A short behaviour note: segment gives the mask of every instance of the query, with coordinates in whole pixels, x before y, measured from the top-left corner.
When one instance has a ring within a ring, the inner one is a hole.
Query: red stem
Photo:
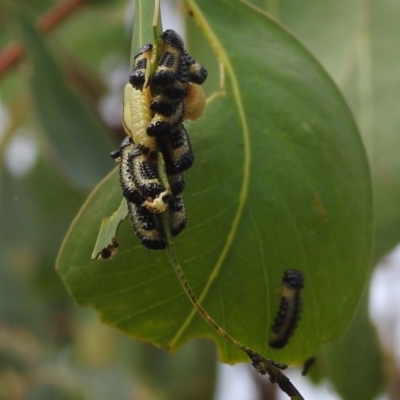
[[[82,5],[84,4],[85,0],[65,0],[55,6],[40,17],[38,19],[38,27],[40,31],[44,33],[48,32],[65,20],[71,15]],[[4,75],[10,68],[18,63],[22,57],[23,53],[23,47],[16,43],[11,43],[4,48],[0,53],[0,77]]]

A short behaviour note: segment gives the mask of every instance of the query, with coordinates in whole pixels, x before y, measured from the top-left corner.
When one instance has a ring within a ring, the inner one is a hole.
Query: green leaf
[[[154,42],[153,32],[151,28],[155,11],[156,5],[156,1],[140,0],[135,1],[135,9],[134,13],[135,17],[134,22],[132,39],[131,54],[130,61],[132,66],[134,60],[134,56],[139,48],[146,44]],[[157,29],[162,30],[161,26],[161,22],[159,18],[157,20],[158,24]]]
[[[30,79],[30,87],[33,101],[38,119],[55,153],[54,155],[58,165],[74,183],[82,187],[91,189],[110,169],[110,163],[101,161],[111,148],[111,144],[107,138],[103,128],[77,94],[71,90],[61,70],[44,43],[43,39],[35,28],[27,8],[21,5],[14,7],[15,17],[19,24],[22,39],[33,69]]]
[[[225,78],[222,90],[213,97],[201,118],[188,126],[196,158],[195,166],[185,174],[186,186],[184,194],[188,220],[188,227],[175,241],[178,257],[192,287],[211,317],[236,339],[263,355],[283,362],[300,363],[314,354],[322,343],[339,338],[351,319],[367,276],[371,247],[371,195],[369,174],[364,150],[354,121],[340,93],[314,58],[289,34],[265,15],[242,3],[204,0],[199,7],[192,0],[186,3],[224,68]],[[57,269],[77,303],[96,308],[106,323],[117,327],[133,337],[174,350],[191,338],[206,337],[217,341],[221,359],[227,362],[248,361],[245,355],[219,337],[196,313],[180,287],[164,252],[151,252],[140,246],[127,224],[122,224],[119,236],[120,250],[112,261],[89,260],[101,218],[110,214],[117,208],[121,198],[117,175],[113,172],[92,194],[73,223],[60,252]],[[304,306],[301,320],[295,334],[284,350],[273,350],[268,347],[268,336],[279,306],[282,275],[285,269],[301,269],[305,275]]]

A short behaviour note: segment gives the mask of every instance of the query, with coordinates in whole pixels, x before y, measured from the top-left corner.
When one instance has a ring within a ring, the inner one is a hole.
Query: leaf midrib
[[[200,10],[195,0],[185,0],[186,5],[192,12],[193,18],[209,43],[219,62],[226,70],[231,82],[234,100],[236,104],[243,137],[244,162],[243,163],[243,175],[241,187],[238,200],[238,206],[228,235],[225,244],[215,265],[210,274],[206,284],[198,298],[200,304],[203,302],[215,280],[218,276],[225,260],[231,247],[237,232],[249,191],[251,153],[250,144],[250,134],[237,78],[233,67],[228,56],[213,30]],[[197,312],[194,307],[190,312],[175,335],[170,342],[170,348],[174,348],[177,342],[193,319]]]

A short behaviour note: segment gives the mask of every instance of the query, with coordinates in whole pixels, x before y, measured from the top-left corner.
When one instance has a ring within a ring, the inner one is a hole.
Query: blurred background
[[[115,164],[108,156],[124,136],[121,121],[121,95],[128,76],[134,2],[127,0],[50,0],[2,1],[0,5],[0,367],[0,399],[117,399],[238,400],[287,399],[264,378],[256,376],[248,365],[227,366],[217,363],[214,344],[206,340],[192,341],[174,355],[146,344],[133,341],[115,330],[101,324],[95,312],[75,306],[54,270],[57,253],[68,227],[90,191]],[[322,349],[308,379],[302,376],[299,368],[290,369],[288,375],[306,399],[400,399],[399,359],[400,309],[400,247],[396,247],[400,237],[400,137],[398,131],[400,124],[400,26],[400,3],[396,0],[303,0],[253,0],[255,4],[288,27],[322,63],[344,94],[358,122],[370,160],[375,192],[376,244],[371,285],[350,328],[341,343]],[[185,37],[190,49],[203,42],[194,26],[187,22],[179,0],[161,0],[164,29],[173,28]],[[202,62],[218,77],[216,61],[210,56]],[[217,82],[217,78],[207,81],[206,91],[210,95]],[[371,315],[374,327],[368,322]]]

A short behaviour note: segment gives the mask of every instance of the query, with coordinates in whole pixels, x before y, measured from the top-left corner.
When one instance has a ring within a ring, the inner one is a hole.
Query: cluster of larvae
[[[150,66],[154,46],[150,44],[141,47],[135,55],[133,67],[128,83],[124,90],[123,123],[127,136],[121,144],[120,149],[111,153],[111,157],[116,159],[119,165],[120,179],[123,195],[127,201],[130,219],[136,235],[144,246],[153,250],[164,249],[166,245],[158,214],[165,212],[169,213],[170,227],[172,236],[178,235],[186,227],[186,216],[184,203],[181,194],[185,186],[182,173],[193,165],[194,157],[188,135],[183,124],[183,120],[195,120],[201,115],[205,105],[205,96],[201,84],[207,79],[207,70],[190,56],[185,49],[181,38],[174,30],[166,30],[160,37],[158,49],[160,55],[157,67],[146,83],[146,71]],[[163,157],[165,162],[168,185],[163,185],[158,176],[157,167],[159,152]]]

